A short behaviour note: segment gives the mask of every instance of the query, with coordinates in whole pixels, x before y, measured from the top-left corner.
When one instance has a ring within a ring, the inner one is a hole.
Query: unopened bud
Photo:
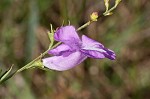
[[[97,21],[98,17],[98,12],[94,12],[90,15],[90,19],[93,21]]]

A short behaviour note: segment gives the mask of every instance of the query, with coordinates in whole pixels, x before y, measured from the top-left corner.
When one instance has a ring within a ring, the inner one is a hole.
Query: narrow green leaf
[[[1,84],[13,76],[16,72],[16,71],[6,77],[2,80],[0,81],[0,85]]]
[[[5,72],[1,74],[0,79],[5,75],[8,71],[5,71]]]
[[[11,71],[13,66],[13,64],[8,71],[7,71],[1,76],[0,81],[1,82],[6,78]]]

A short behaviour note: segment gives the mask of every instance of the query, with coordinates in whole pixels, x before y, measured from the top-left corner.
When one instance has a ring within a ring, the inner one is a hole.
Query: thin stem
[[[55,48],[56,47],[62,43],[60,42],[59,42],[55,44],[51,49]]]
[[[28,68],[28,66],[32,65],[34,62],[41,58],[48,53],[49,49],[47,50],[39,56],[24,66],[18,70],[17,71],[16,73],[20,72]]]
[[[91,24],[92,21],[89,21],[83,25],[76,30],[79,31]]]
[[[106,16],[118,6],[116,5],[111,8],[112,9],[106,10],[107,11],[102,14],[105,16]]]

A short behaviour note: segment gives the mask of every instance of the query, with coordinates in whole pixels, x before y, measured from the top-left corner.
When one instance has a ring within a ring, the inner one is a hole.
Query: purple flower
[[[74,67],[79,64],[83,61],[88,57],[100,59],[104,58],[108,58],[112,60],[116,59],[115,58],[115,55],[113,51],[108,49],[104,48],[104,46],[100,43],[91,39],[84,35],[83,34],[81,39],[80,39],[74,27],[72,26],[64,26],[66,27],[62,27],[57,30],[54,35],[55,40],[58,41],[62,42],[64,44],[62,44],[57,47],[53,49],[48,52],[49,54],[53,54],[55,56],[43,59],[43,65],[50,69],[61,71],[67,70]]]

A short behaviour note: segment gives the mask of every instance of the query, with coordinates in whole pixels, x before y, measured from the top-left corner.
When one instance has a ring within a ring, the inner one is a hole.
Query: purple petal
[[[114,52],[108,49],[104,48],[104,46],[98,42],[95,41],[89,38],[84,35],[82,37],[82,41],[83,43],[81,51],[89,57],[94,58],[101,58],[99,59],[104,58],[108,58],[112,60],[116,59],[115,58],[115,56]]]
[[[84,48],[88,47],[86,48],[93,47],[100,47],[104,48],[104,46],[100,43],[92,39],[91,39],[84,35],[82,35],[82,45]]]
[[[98,51],[92,50],[83,50],[82,48],[81,52],[82,52],[89,57],[94,58],[99,58],[100,59],[105,58],[105,55],[102,53]]]
[[[77,52],[72,53],[68,56],[67,57],[61,56],[56,56],[48,58],[43,59],[43,65],[50,69],[55,70],[62,71],[70,69],[74,67],[79,64],[87,58],[85,55],[80,52],[77,51]]]
[[[112,60],[113,60],[117,57],[116,56],[113,51],[110,50],[105,48],[105,49],[96,48],[93,50],[94,49],[91,50],[87,49],[89,50],[85,49],[81,49],[81,53],[82,52],[89,57],[93,58],[97,58],[101,59],[104,58],[108,58]]]
[[[104,50],[107,52],[103,53],[105,56],[105,57],[110,59],[113,60],[117,57],[116,56],[114,52],[115,51],[113,51],[109,49],[104,48]]]
[[[69,41],[76,42],[80,42],[80,39],[74,27],[72,26],[67,26],[63,27],[60,27],[55,33],[54,37],[56,41],[59,41],[67,44],[71,42]]]
[[[65,44],[62,44],[60,45],[55,48],[51,50],[50,49],[48,53],[51,54],[58,56],[63,55],[63,56],[67,56],[71,54],[73,51],[73,49],[69,48],[71,47]]]

